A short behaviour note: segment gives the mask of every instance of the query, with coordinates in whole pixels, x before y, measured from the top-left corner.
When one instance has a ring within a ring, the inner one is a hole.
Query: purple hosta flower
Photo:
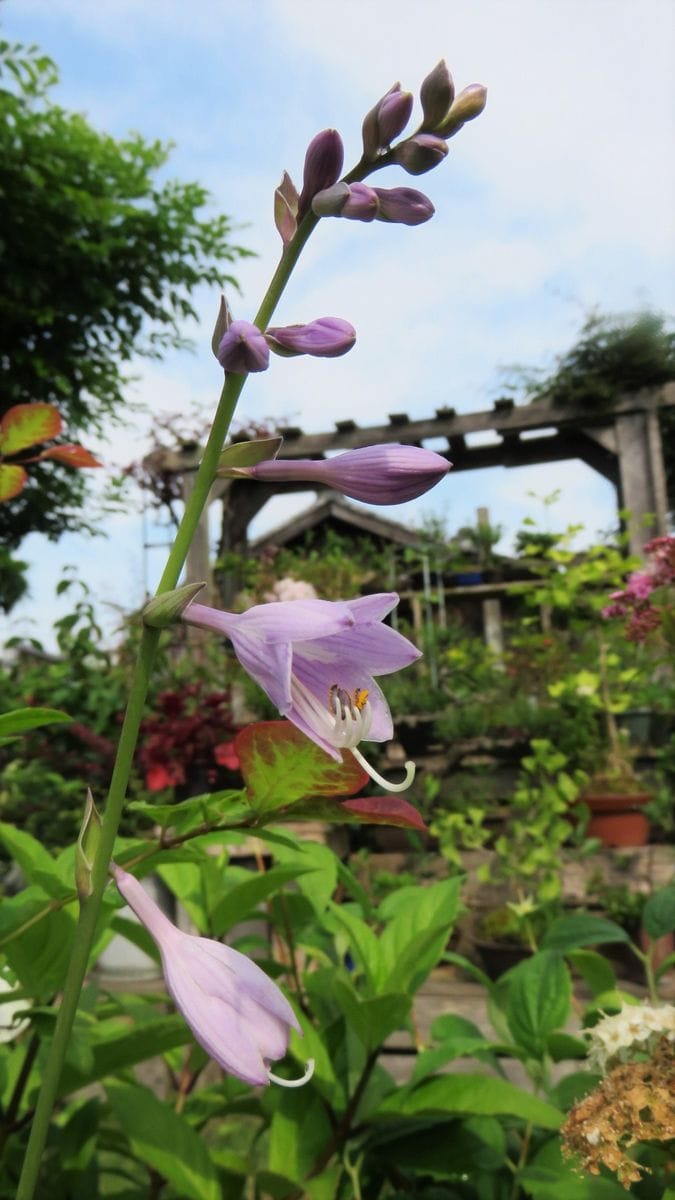
[[[269,366],[269,348],[261,331],[252,323],[242,320],[230,321],[229,327],[220,342],[217,353],[218,360],[223,368],[227,371],[239,374],[264,371]]]
[[[341,137],[335,129],[327,129],[316,135],[309,144],[304,162],[303,185],[298,204],[297,218],[299,222],[310,209],[313,198],[317,192],[330,187],[338,180],[342,171],[344,156],[344,149]]]
[[[138,880],[115,864],[111,864],[110,871],[122,896],[151,935],[160,950],[167,989],[200,1045],[225,1071],[253,1085],[266,1085],[271,1080],[294,1087],[310,1077],[314,1062],[310,1060],[306,1076],[296,1081],[283,1080],[272,1074],[269,1064],[283,1057],[287,1050],[291,1028],[302,1033],[293,1009],[279,989],[255,963],[239,952],[217,941],[185,933],[172,924],[146,892]]]
[[[409,121],[413,104],[413,97],[411,93],[402,91],[400,83],[396,83],[376,104],[369,112],[364,120],[362,129],[364,157],[372,161],[376,159],[380,153],[388,148],[392,140],[401,133]]]
[[[277,709],[335,760],[341,761],[341,749],[349,749],[373,779],[388,791],[403,791],[414,779],[414,764],[406,763],[406,779],[393,785],[379,776],[356,748],[363,739],[382,742],[393,738],[393,726],[389,707],[373,677],[402,669],[421,656],[415,645],[381,621],[398,603],[397,593],[384,593],[349,601],[299,600],[258,605],[240,614],[225,612],[192,602],[181,618],[188,623],[217,631],[230,639],[241,665],[266,693]]]
[[[414,226],[425,222],[433,216],[435,210],[433,204],[426,195],[412,188],[400,187],[401,188],[385,189],[375,188],[379,203],[378,220]]]
[[[403,141],[393,152],[394,161],[403,167],[409,174],[418,175],[425,173],[438,165],[447,156],[448,148],[445,140],[431,133],[419,133]]]
[[[352,348],[356,339],[356,332],[353,326],[346,321],[335,317],[324,317],[303,325],[299,324],[286,327],[271,327],[266,330],[265,337],[271,350],[283,356],[292,356],[307,354],[317,357],[335,357],[343,355]]]
[[[303,460],[271,459],[250,467],[237,469],[235,474],[264,481],[308,481],[322,483],[345,495],[362,502],[379,505],[399,504],[419,497],[440,481],[452,465],[435,452],[419,447],[393,443],[350,450],[325,460]]]
[[[313,211],[319,217],[334,216],[364,221],[378,220],[409,225],[417,225],[429,220],[434,213],[434,206],[424,194],[414,189],[404,187],[391,189],[372,188],[362,183],[348,184],[342,182],[317,194],[312,202]]]

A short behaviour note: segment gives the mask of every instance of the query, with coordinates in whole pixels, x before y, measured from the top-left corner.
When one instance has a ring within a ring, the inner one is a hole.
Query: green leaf
[[[547,1053],[555,1063],[570,1059],[586,1059],[588,1050],[587,1043],[582,1039],[561,1031],[556,1031],[548,1035],[547,1042]]]
[[[360,797],[350,800],[339,800],[333,797],[318,797],[296,803],[283,818],[275,814],[275,820],[284,819],[291,820],[312,819],[341,824],[362,824],[366,825],[379,824],[424,832],[428,829],[418,811],[412,804],[398,796],[380,796]]]
[[[283,437],[276,437],[237,442],[232,442],[223,449],[219,457],[217,475],[227,476],[230,469],[254,466],[261,462],[276,458],[283,441]]]
[[[245,793],[241,790],[226,789],[222,791],[200,795],[174,804],[155,804],[138,801],[133,801],[128,804],[129,809],[147,817],[163,828],[171,827],[178,835],[190,831],[202,824],[209,827],[222,823],[226,820],[236,823],[250,815],[250,809],[245,800]]]
[[[292,848],[281,844],[276,845],[275,854],[279,861],[289,867],[295,867],[299,889],[305,896],[319,917],[323,914],[336,888],[339,861],[334,853],[329,847],[318,842],[304,841]]]
[[[362,999],[346,981],[336,977],[333,986],[334,996],[347,1021],[368,1051],[382,1044],[391,1033],[403,1027],[409,1014],[412,1002],[412,994],[388,993],[369,999]]]
[[[362,919],[349,910],[347,906],[330,903],[329,912],[335,919],[338,925],[343,927],[350,946],[363,969],[371,989],[377,993],[383,974],[383,964],[380,944],[375,933]]]
[[[278,1089],[269,1096],[269,1103],[274,1109],[269,1132],[268,1166],[270,1171],[280,1174],[297,1182],[302,1181],[311,1168],[317,1156],[317,1147],[325,1146],[329,1142],[332,1131],[325,1105],[319,1102],[314,1088],[310,1084],[298,1090]]]
[[[508,972],[508,989],[506,1005],[507,1023],[515,1042],[537,1058],[542,1058],[546,1052],[548,1035],[563,1026],[569,1016],[571,997],[571,981],[569,972],[561,956],[554,951],[539,951]]]
[[[385,986],[392,991],[415,991],[438,961],[445,948],[460,908],[460,878],[453,878],[422,887],[414,886],[397,889],[380,907],[378,916],[386,918],[394,910],[380,939],[383,968],[388,973]]]
[[[499,1078],[469,1074],[438,1076],[422,1083],[411,1092],[400,1089],[385,1097],[380,1106],[378,1117],[402,1113],[408,1115],[429,1112],[449,1112],[466,1115],[503,1116],[518,1118],[544,1128],[558,1129],[564,1119],[564,1114],[548,1103]]]
[[[616,988],[616,975],[610,963],[600,954],[592,950],[579,949],[570,951],[566,955],[573,968],[577,970],[590,988],[593,997]]]
[[[473,1177],[479,1172],[496,1172],[502,1168],[506,1151],[505,1133],[500,1122],[491,1117],[471,1117],[464,1120],[437,1118],[423,1122],[397,1122],[394,1128],[384,1127],[369,1143],[370,1152],[382,1161],[393,1164],[404,1170],[415,1171],[441,1178],[467,1175]]]
[[[303,874],[315,871],[312,865],[301,867],[295,863],[290,865],[279,865],[261,873],[252,873],[250,878],[228,889],[216,905],[211,914],[212,931],[215,937],[221,937],[237,923],[249,916],[267,897],[281,890],[286,884],[297,879]]]
[[[0,462],[0,502],[10,500],[20,493],[28,480],[28,475],[24,468],[18,465]]]
[[[211,1159],[205,1142],[193,1129],[186,1119],[156,1097],[152,1091],[139,1085],[126,1085],[114,1083],[107,1086],[107,1094],[112,1110],[128,1139],[134,1154],[143,1162],[163,1176],[177,1193],[186,1200],[221,1200],[221,1191],[215,1166]]]
[[[304,798],[314,796],[349,796],[361,789],[367,781],[367,775],[349,752],[345,750],[342,762],[336,762],[288,721],[271,721],[250,725],[235,737],[235,746],[251,805],[258,813],[269,813],[296,803]]]
[[[136,1013],[136,1023],[132,1027],[128,1017],[116,1017],[100,1021],[89,1030],[91,1059],[84,1070],[73,1065],[65,1067],[59,1085],[59,1095],[63,1096],[88,1085],[191,1042],[192,1035],[183,1018],[177,1014],[162,1016],[150,1011],[147,1019],[139,1020]]]
[[[74,879],[69,884],[63,880],[55,861],[43,845],[29,834],[8,823],[0,823],[0,840],[9,854],[18,864],[29,883],[38,883],[53,899],[64,899],[73,895]]]
[[[73,720],[68,714],[60,710],[42,707],[29,707],[14,710],[7,713],[0,714],[0,738],[8,737],[50,724],[68,722]]]
[[[69,961],[71,945],[75,929],[75,903],[61,909],[51,911],[4,946],[6,958],[21,984],[31,996],[38,1000],[46,1000],[61,989]],[[4,908],[7,902],[3,901],[0,910]],[[21,900],[21,895],[13,899]]]
[[[652,939],[657,939],[668,933],[675,931],[675,884],[671,884],[655,892],[649,897],[644,906],[642,920],[645,930]]]
[[[583,947],[611,943],[627,942],[629,938],[625,930],[614,922],[605,918],[587,914],[572,914],[559,917],[554,920],[543,938],[541,948],[545,950],[554,950],[562,952]]]

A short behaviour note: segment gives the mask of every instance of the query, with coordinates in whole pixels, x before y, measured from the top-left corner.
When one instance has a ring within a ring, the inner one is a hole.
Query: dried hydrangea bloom
[[[596,1176],[603,1166],[614,1172],[623,1186],[639,1181],[645,1168],[630,1157],[628,1151],[639,1142],[669,1142],[675,1135],[675,1047],[671,1036],[667,1033],[658,1040],[652,1056],[645,1061],[626,1063],[614,1067],[598,1087],[573,1107],[561,1130],[563,1156],[575,1158],[584,1170]]]

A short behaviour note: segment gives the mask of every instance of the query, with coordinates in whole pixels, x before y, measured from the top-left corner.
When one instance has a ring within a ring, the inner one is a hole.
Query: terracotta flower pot
[[[599,838],[606,847],[635,847],[647,844],[650,831],[650,824],[646,815],[641,811],[643,806],[651,800],[651,793],[623,793],[599,792],[585,794],[580,798],[592,812],[587,832],[589,836]]]

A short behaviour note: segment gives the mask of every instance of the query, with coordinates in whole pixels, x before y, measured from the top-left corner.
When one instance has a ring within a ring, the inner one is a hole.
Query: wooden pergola
[[[675,381],[659,387],[619,396],[611,405],[601,409],[578,405],[561,408],[545,400],[518,406],[510,399],[497,399],[490,410],[459,414],[453,408],[438,408],[433,417],[412,421],[406,413],[391,413],[387,425],[360,426],[352,420],[337,421],[332,431],[308,435],[296,426],[278,430],[284,438],[279,456],[285,459],[322,458],[331,452],[397,441],[420,446],[433,441],[433,449],[453,462],[453,476],[460,471],[499,466],[509,468],[579,458],[610,481],[616,488],[618,509],[628,511],[629,552],[638,554],[651,537],[667,532],[668,506],[659,413],[662,408],[675,406]],[[291,491],[322,491],[321,485],[302,483],[270,484],[241,480],[216,482],[209,501],[223,500],[224,510],[219,552],[246,551],[248,525],[273,495]],[[192,443],[175,451],[154,451],[144,462],[149,469],[182,476],[184,496],[189,494],[202,449]],[[187,579],[211,579],[206,515],[188,557]],[[439,449],[439,440],[447,445]]]

